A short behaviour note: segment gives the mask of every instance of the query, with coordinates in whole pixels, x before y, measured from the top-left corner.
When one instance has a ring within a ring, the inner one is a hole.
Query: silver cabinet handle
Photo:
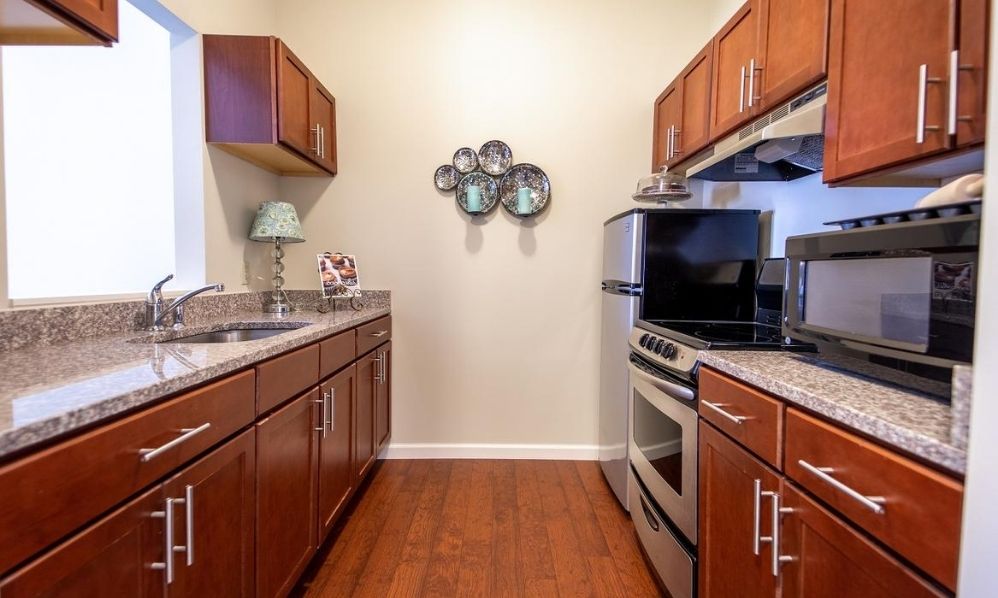
[[[321,139],[320,144],[320,157],[324,159],[326,155],[325,152],[325,130],[324,126],[320,126]]]
[[[210,421],[195,428],[184,428],[180,429],[181,435],[174,439],[156,448],[139,448],[140,462],[147,462],[167,451],[183,443],[211,427]]]
[[[177,505],[184,505],[185,509],[185,544],[180,546],[172,545],[172,533],[171,536],[172,552],[181,552],[186,553],[186,564],[188,567],[193,565],[193,536],[194,532],[193,525],[193,486],[187,485],[185,488],[185,498],[168,498],[170,508]]]
[[[746,72],[745,66],[742,66],[740,72],[740,92],[739,109],[739,113],[742,113],[744,111],[745,97],[745,86]]]
[[[717,404],[701,399],[700,403],[718,413],[733,423],[740,425],[749,418],[745,416],[738,416],[732,414],[721,408],[728,406],[724,404]]]
[[[950,54],[949,77],[948,117],[947,120],[947,133],[950,135],[956,135],[957,119],[958,78],[959,70],[959,50],[953,50]]]
[[[370,333],[370,336],[374,337],[379,338],[383,337],[388,334],[389,330],[382,330]]]
[[[379,364],[381,372],[380,375],[380,382],[382,385],[386,383],[387,375],[387,353],[382,351],[381,358]]]
[[[332,428],[331,421],[329,412],[333,406],[332,397],[335,397],[335,388],[323,393],[323,426],[327,427],[332,432]]]
[[[330,405],[331,417],[329,423],[330,432],[335,432],[335,427],[336,413],[335,406],[336,390],[334,387],[330,392]]]
[[[678,149],[679,145],[677,142],[677,138],[680,134],[681,130],[674,125],[673,128],[673,144],[672,142],[673,148],[673,156],[681,154],[681,150]]]
[[[165,570],[166,584],[171,584],[174,580],[174,562],[173,539],[174,531],[173,498],[166,498],[165,505],[163,511],[155,511],[151,513],[152,518],[164,518],[164,561],[151,563],[150,567],[155,570]]]
[[[771,572],[774,577],[778,577],[781,564],[785,562],[790,562],[794,560],[792,556],[780,555],[780,520],[781,514],[793,512],[793,508],[780,508],[780,495],[776,492],[763,492],[762,496],[768,496],[771,500],[772,529],[771,536],[772,547],[771,568]]]
[[[748,95],[747,105],[751,108],[754,104],[754,100],[755,88],[754,81],[755,79],[754,74],[756,69],[755,64],[755,60],[753,57],[750,61],[749,70]]]
[[[320,136],[320,128],[318,124],[314,127],[309,129],[310,133],[313,133],[315,137],[315,147],[311,149],[316,156],[319,156]]]
[[[671,159],[672,155],[672,131],[673,127],[671,125],[667,130],[667,145],[666,160]]]
[[[766,542],[772,542],[772,536],[761,536],[761,499],[764,494],[761,488],[761,480],[756,478],[753,483],[753,552],[757,557],[760,553],[760,544]]]
[[[329,394],[324,392],[323,397],[324,398],[313,400],[313,402],[321,405],[320,425],[318,427],[314,427],[313,430],[321,432],[324,439],[327,435],[327,428],[325,424],[327,417],[327,404],[326,400]]]
[[[929,83],[940,83],[941,79],[937,77],[928,77],[928,64],[921,64],[919,67],[919,85],[918,94],[916,144],[922,144],[925,140],[925,131],[937,131],[940,127],[926,124],[927,98],[927,87]]]
[[[375,371],[374,375],[375,379],[375,382],[380,383],[381,381],[381,362],[382,358],[380,354],[373,359],[376,362],[375,367]]]
[[[881,496],[866,496],[838,480],[830,475],[836,469],[827,467],[817,467],[804,460],[799,460],[798,464],[806,470],[831,486],[854,499],[865,507],[877,514],[883,514],[885,511],[884,505],[887,499]]]

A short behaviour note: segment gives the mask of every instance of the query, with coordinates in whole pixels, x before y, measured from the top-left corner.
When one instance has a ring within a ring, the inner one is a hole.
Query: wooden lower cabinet
[[[786,558],[780,569],[783,596],[789,598],[840,598],[845,597],[882,598],[916,598],[946,595],[930,585],[910,569],[889,555],[860,533],[807,497],[785,479],[782,485],[782,507],[787,511],[781,518],[780,554]]]
[[[376,385],[375,428],[376,452],[380,453],[388,444],[391,434],[391,368],[392,360],[391,356],[392,350],[391,341],[379,348],[381,372]]]
[[[376,441],[374,427],[380,354],[376,352],[372,352],[361,358],[357,364],[357,395],[355,415],[354,470],[355,478],[358,482],[367,475],[376,458]]]
[[[353,424],[356,393],[357,367],[353,364],[321,385],[324,414],[319,445],[318,486],[318,531],[320,543],[324,540],[343,511],[355,487],[353,464]]]
[[[160,487],[156,486],[37,559],[0,583],[0,595],[4,598],[103,598],[112,596],[147,597],[161,597],[164,593],[164,571],[152,569],[154,563],[163,564],[164,544],[163,538],[164,522],[163,517],[153,518],[152,513],[162,514],[162,502],[160,498]]]
[[[316,506],[316,479],[319,438],[318,426],[320,419],[318,412],[321,401],[319,388],[315,388],[297,398],[257,424],[257,514],[256,581],[257,597],[284,596],[288,594],[313,555],[317,545]]]
[[[776,595],[777,581],[771,570],[771,543],[760,541],[755,550],[756,534],[766,536],[772,528],[771,497],[758,495],[763,492],[775,493],[779,491],[780,477],[775,473],[710,425],[701,420],[699,428],[700,482],[699,540],[700,555],[699,580],[700,596],[706,598],[751,597],[772,597]]]
[[[249,598],[254,595],[255,492],[256,431],[251,428],[170,479],[163,486],[163,502],[171,501],[174,521],[173,538],[168,539],[175,548],[174,579],[167,587],[167,595],[188,597],[209,596],[236,596]]]

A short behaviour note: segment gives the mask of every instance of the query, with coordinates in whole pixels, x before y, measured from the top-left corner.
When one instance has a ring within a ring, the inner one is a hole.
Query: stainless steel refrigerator
[[[608,482],[622,504],[627,508],[629,383],[628,378],[629,335],[636,319],[689,320],[752,320],[755,315],[754,277],[759,245],[758,210],[636,209],[615,216],[604,223],[604,248],[602,274],[601,372],[599,407],[599,461]]]

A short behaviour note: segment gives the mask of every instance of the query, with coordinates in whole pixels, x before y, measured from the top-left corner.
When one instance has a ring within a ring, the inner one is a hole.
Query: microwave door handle
[[[671,397],[687,401],[693,401],[695,398],[694,392],[690,389],[675,383],[668,381],[645,372],[637,367],[632,365],[630,369],[632,374],[655,387],[657,389],[665,393]]]

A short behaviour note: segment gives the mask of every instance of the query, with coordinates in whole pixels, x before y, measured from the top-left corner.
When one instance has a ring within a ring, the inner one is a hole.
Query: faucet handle
[[[147,298],[147,303],[151,304],[160,303],[162,302],[162,287],[168,282],[174,278],[174,274],[170,274],[154,285],[150,291]]]

